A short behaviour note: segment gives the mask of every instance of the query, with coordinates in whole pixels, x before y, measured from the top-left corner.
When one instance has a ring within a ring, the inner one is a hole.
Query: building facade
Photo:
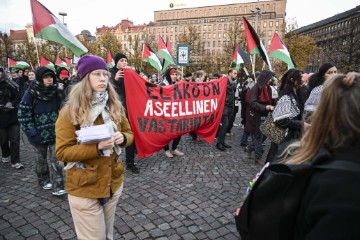
[[[155,40],[157,35],[161,35],[164,40],[170,39],[172,49],[176,49],[176,44],[180,43],[179,38],[180,34],[185,33],[187,26],[191,25],[196,27],[202,45],[207,52],[213,55],[222,54],[224,48],[227,44],[229,40],[228,32],[234,25],[240,21],[240,28],[244,30],[242,17],[245,16],[253,27],[258,23],[257,31],[260,31],[259,35],[262,39],[265,46],[269,46],[273,35],[276,31],[282,37],[284,31],[285,19],[286,0],[256,1],[243,0],[242,3],[191,8],[186,8],[163,10],[154,12],[154,20],[148,24],[144,25],[134,25],[132,21],[127,20],[123,20],[114,27],[110,27],[104,26],[96,29],[96,37],[99,37],[106,32],[110,32],[116,36],[125,51],[131,51],[131,42],[129,38],[139,37],[142,43],[146,41],[151,35]]]
[[[323,63],[328,62],[333,62],[338,68],[340,72],[345,72],[351,70],[355,70],[360,71],[360,4],[359,6],[334,16],[295,30],[294,33],[303,34],[313,38],[322,50],[318,55],[310,59],[309,59],[307,68],[305,70],[309,72],[316,72]]]
[[[179,42],[179,35],[186,32],[186,28],[189,24],[195,27],[200,37],[200,40],[206,51],[212,55],[221,54],[229,41],[229,31],[235,24],[240,22],[240,29],[244,30],[243,20],[242,17],[246,18],[254,28],[258,30],[258,34],[267,48],[269,46],[273,35],[276,31],[282,37],[284,31],[285,19],[286,0],[275,0],[271,1],[243,1],[239,3],[222,5],[175,9],[156,11],[154,13],[154,22],[147,25],[147,34],[152,35],[160,35],[165,39],[169,37],[173,50]]]

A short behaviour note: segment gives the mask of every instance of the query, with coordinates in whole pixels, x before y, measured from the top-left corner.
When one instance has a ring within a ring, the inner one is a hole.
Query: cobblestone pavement
[[[234,126],[232,135],[225,140],[233,147],[223,152],[205,142],[198,144],[194,144],[188,134],[183,136],[179,148],[186,155],[182,157],[166,158],[163,151],[141,160],[136,159],[141,172],[137,175],[125,171],[125,178],[124,191],[121,197],[116,211],[114,239],[183,239],[187,240],[196,239],[240,239],[234,223],[234,212],[243,200],[247,184],[261,167],[248,158],[240,146],[240,136],[242,128]],[[22,171],[13,169],[9,163],[0,163],[0,239],[31,239],[35,240],[46,239],[76,239],[74,228],[66,195],[61,197],[53,196],[50,190],[44,190],[38,186],[34,169],[34,153],[23,134],[21,145],[21,160],[25,167]]]

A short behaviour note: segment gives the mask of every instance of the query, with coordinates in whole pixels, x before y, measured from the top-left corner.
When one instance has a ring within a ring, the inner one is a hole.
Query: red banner
[[[160,150],[173,139],[192,131],[207,142],[213,144],[215,136],[221,121],[224,105],[226,93],[227,81],[226,77],[208,82],[202,83],[181,81],[176,84],[167,86],[162,86],[148,82],[133,71],[129,69],[124,69],[124,73],[126,97],[128,116],[134,135],[139,159],[146,157]]]

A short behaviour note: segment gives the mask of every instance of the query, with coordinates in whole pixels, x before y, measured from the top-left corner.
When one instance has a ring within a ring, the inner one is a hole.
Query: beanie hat
[[[49,75],[51,75],[53,77],[54,81],[56,80],[55,77],[55,73],[50,69],[46,67],[39,67],[38,69],[37,67],[36,74],[36,80],[39,82],[43,83],[43,78]]]
[[[69,77],[69,71],[65,69],[62,69],[59,73],[59,77],[63,78],[64,79],[70,78]]]
[[[119,60],[123,58],[127,59],[126,55],[125,55],[122,53],[117,53],[115,56],[114,60],[115,64],[115,68]]]
[[[328,70],[329,69],[335,66],[333,63],[327,62],[325,63],[320,67],[319,72],[319,76],[321,77],[325,75],[325,74]]]
[[[93,55],[88,55],[81,57],[77,64],[78,68],[78,75],[81,81],[88,73],[98,69],[102,69],[108,71],[108,67],[106,63],[103,58]]]

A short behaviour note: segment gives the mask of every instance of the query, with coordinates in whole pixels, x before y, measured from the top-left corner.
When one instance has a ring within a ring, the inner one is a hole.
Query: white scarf
[[[91,115],[91,123],[88,122],[83,124],[81,127],[93,126],[94,122],[98,117],[101,113],[101,115],[105,124],[109,124],[108,123],[112,125],[113,132],[117,132],[117,127],[113,120],[112,120],[110,115],[109,113],[109,109],[107,105],[108,97],[108,92],[106,91],[104,92],[95,92],[93,93],[92,102],[92,107],[90,115]],[[119,156],[121,152],[121,148],[116,144],[115,143],[114,148],[115,151]],[[103,151],[106,156],[106,150],[103,150]]]

